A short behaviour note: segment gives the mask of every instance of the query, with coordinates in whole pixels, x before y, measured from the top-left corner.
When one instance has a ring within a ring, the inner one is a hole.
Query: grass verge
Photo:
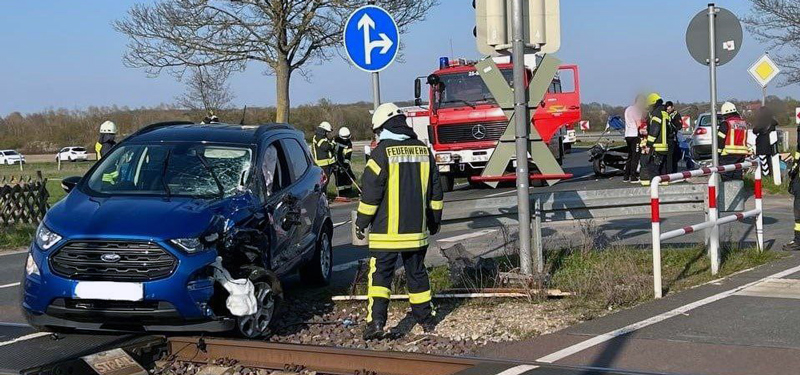
[[[31,242],[35,233],[36,227],[32,225],[16,225],[8,227],[0,227],[0,252],[7,250],[14,250],[28,246]]]

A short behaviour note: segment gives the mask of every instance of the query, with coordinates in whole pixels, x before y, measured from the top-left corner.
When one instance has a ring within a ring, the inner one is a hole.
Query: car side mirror
[[[417,77],[414,82],[414,94],[415,102],[419,102],[421,97],[421,80]]]
[[[63,179],[62,178],[61,185],[62,189],[66,192],[69,193],[80,181],[82,177],[78,176],[70,176],[72,177],[67,177]]]

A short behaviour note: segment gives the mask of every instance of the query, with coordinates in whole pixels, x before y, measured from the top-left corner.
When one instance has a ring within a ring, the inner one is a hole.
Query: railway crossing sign
[[[350,61],[361,70],[368,72],[378,72],[389,66],[397,56],[399,44],[399,30],[394,19],[387,11],[380,7],[372,5],[368,5],[358,9],[351,14],[345,25],[343,38],[346,53]]]
[[[780,71],[777,65],[771,59],[768,54],[764,54],[761,58],[756,61],[748,70],[748,71],[757,83],[761,85],[762,88],[767,86],[769,83]]]

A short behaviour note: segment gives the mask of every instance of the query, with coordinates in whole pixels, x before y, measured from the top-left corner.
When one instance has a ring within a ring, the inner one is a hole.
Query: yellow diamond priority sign
[[[768,84],[780,71],[776,64],[772,61],[766,53],[750,67],[748,71],[751,75],[762,87],[766,87]]]

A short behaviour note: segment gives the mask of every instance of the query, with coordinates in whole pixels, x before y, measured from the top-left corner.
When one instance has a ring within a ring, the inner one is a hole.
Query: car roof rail
[[[131,137],[141,135],[160,128],[179,125],[192,125],[196,123],[189,121],[167,121],[165,122],[161,122],[148,125],[140,129],[127,137]]]

